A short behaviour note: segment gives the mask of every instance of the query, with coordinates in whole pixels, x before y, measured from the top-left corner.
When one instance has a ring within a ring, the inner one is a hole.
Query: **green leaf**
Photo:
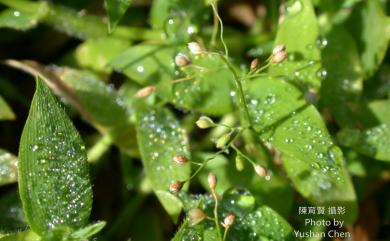
[[[167,192],[172,181],[183,181],[189,178],[190,174],[190,167],[189,163],[182,165],[175,164],[172,160],[175,155],[186,155],[189,159],[189,148],[185,130],[181,128],[179,122],[169,110],[163,107],[155,108],[141,104],[137,107],[136,114],[136,120],[137,138],[146,175],[150,181],[153,189],[156,193],[165,209],[170,212],[170,215],[176,220],[180,210],[180,203],[175,196]]]
[[[344,219],[348,222],[353,222],[356,217],[357,207],[355,193],[349,176],[345,168],[342,152],[333,142],[320,115],[314,107],[305,103],[302,97],[302,93],[291,84],[280,79],[268,78],[257,78],[245,86],[249,97],[247,101],[252,123],[264,142],[270,142],[276,149],[282,153],[282,160],[286,171],[300,194],[314,204],[320,206],[330,206],[335,205],[345,206],[348,211]]]
[[[68,226],[75,229],[83,227],[88,221],[92,203],[92,194],[85,148],[77,131],[60,105],[43,81],[38,77],[36,92],[32,101],[29,115],[25,124],[20,143],[19,152],[19,190],[24,210],[29,224],[32,230],[40,235],[44,235],[55,227]]]
[[[17,0],[13,2],[8,0],[1,0],[0,3],[3,3],[12,7],[17,7],[16,9],[12,8],[4,10],[0,14],[0,27],[5,27],[14,29],[19,30],[26,30],[35,27],[38,23],[40,21],[47,15],[48,11],[48,6],[46,2],[34,2],[36,3],[19,1]]]
[[[122,72],[131,79],[142,85],[148,85],[155,84],[162,81],[171,80],[175,79],[178,75],[175,75],[175,66],[173,60],[176,52],[174,48],[168,46],[148,45],[138,45],[129,48],[121,54],[114,58],[111,63],[115,70]]]
[[[387,50],[390,37],[390,33],[389,29],[390,23],[390,18],[386,16],[385,7],[384,8],[379,0],[372,0],[370,1],[362,1],[356,5],[350,18],[347,25],[357,43],[364,72],[366,78],[372,76],[379,67],[383,60]]]
[[[338,124],[341,126],[356,126],[357,116],[355,107],[356,103],[360,101],[360,96],[362,91],[363,73],[362,68],[357,49],[354,39],[342,28],[335,27],[326,36],[328,43],[327,47],[323,49],[322,55],[323,65],[328,74],[322,83],[321,90],[321,99],[325,106],[330,110]]]
[[[130,48],[115,58],[111,63],[114,69],[122,72],[141,85],[157,85],[157,95],[170,102],[182,108],[189,109],[194,109],[205,114],[218,115],[224,114],[232,111],[234,105],[231,96],[236,94],[233,87],[234,81],[233,77],[226,65],[216,54],[204,54],[200,56],[193,56],[191,60],[193,64],[180,68],[174,64],[174,59],[177,54],[185,54],[189,58],[190,56],[187,50],[182,46],[177,47],[167,46],[140,45]]]
[[[207,6],[205,1],[192,1],[180,0],[176,1],[166,0],[157,0],[152,3],[150,14],[150,21],[153,28],[158,29],[164,29],[167,37],[173,42],[188,42],[192,36],[197,34],[201,28],[203,23],[207,22],[211,14],[211,7]]]
[[[286,221],[270,208],[264,205],[256,207],[254,197],[249,193],[244,190],[237,190],[233,189],[226,192],[223,196],[219,206],[219,219],[223,220],[225,213],[232,213],[236,216],[235,221],[227,235],[227,241],[242,241],[251,240],[255,241],[266,240],[287,241],[296,239],[293,235],[293,229]],[[186,220],[172,240],[173,241],[198,240],[218,241],[215,225],[214,221],[205,220],[191,228]],[[207,196],[199,195],[194,199],[187,197],[183,197],[183,202],[188,202],[187,209],[198,207],[205,211],[211,217],[213,217],[212,213],[214,202]]]
[[[105,8],[109,17],[108,28],[109,33],[113,32],[114,29],[126,12],[129,6],[132,2],[132,0],[105,0],[104,3]]]
[[[29,230],[21,232],[19,232],[14,234],[10,234],[0,238],[0,241],[40,241],[42,240],[38,235],[33,232]]]
[[[17,168],[18,162],[17,157],[10,153],[4,150],[0,149],[0,186],[12,183],[17,182],[17,175],[18,177]]]
[[[14,113],[5,100],[0,95],[0,120],[13,120],[15,119],[15,115]]]
[[[74,59],[78,66],[85,68],[87,68],[99,73],[110,74],[113,69],[109,66],[109,62],[116,56],[129,47],[130,43],[121,39],[110,37],[106,37],[102,38],[94,39],[89,39],[78,46],[75,50],[70,57]]]
[[[107,222],[101,221],[93,224],[91,224],[86,227],[76,231],[71,234],[71,238],[78,240],[79,239],[86,239],[91,237],[99,232],[103,229]]]
[[[321,68],[320,63],[321,59],[320,48],[323,43],[319,38],[319,30],[314,10],[312,5],[311,0],[290,0],[286,5],[286,12],[280,25],[277,34],[275,42],[275,46],[279,44],[284,44],[289,55],[288,60],[270,67],[269,73],[273,75],[282,75],[301,85],[318,88],[321,83],[321,79],[325,73]]]

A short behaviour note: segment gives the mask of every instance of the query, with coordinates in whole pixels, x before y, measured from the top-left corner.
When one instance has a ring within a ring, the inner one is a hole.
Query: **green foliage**
[[[383,230],[389,221],[387,185],[389,177],[390,147],[390,70],[388,50],[390,22],[388,2],[377,0],[296,0],[280,1],[154,0],[56,1],[0,0],[0,28],[4,28],[0,37],[2,73],[0,83],[0,240],[84,241],[89,240],[194,241],[329,240],[329,230],[353,232],[378,240],[386,240],[390,237]],[[318,222],[340,220],[345,221],[341,228],[306,224],[308,218]],[[297,231],[323,233],[328,237],[298,237]],[[26,72],[36,79],[35,94],[29,77],[18,73],[10,67]],[[366,222],[375,227],[365,229]],[[305,215],[302,207],[310,207]]]
[[[41,236],[50,235],[50,231],[58,227],[68,226],[74,229],[82,228],[87,222],[90,212],[92,200],[92,194],[86,157],[85,147],[77,131],[47,86],[38,77],[36,92],[32,102],[30,112],[21,138],[18,167],[19,171],[19,190],[25,213],[30,227]]]

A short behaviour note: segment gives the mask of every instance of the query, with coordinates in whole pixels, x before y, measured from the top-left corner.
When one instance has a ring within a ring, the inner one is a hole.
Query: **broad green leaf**
[[[19,190],[23,206],[29,225],[33,231],[40,235],[44,235],[54,228],[66,226],[77,229],[85,226],[88,220],[92,203],[92,194],[85,148],[77,131],[60,105],[43,81],[38,77],[36,91],[30,107],[30,112],[25,125],[20,142],[18,167],[19,175]]]
[[[120,20],[124,15],[129,6],[132,2],[132,0],[105,0],[104,3],[105,8],[109,18],[108,27],[108,29],[109,33],[113,32],[113,31]]]
[[[24,230],[28,227],[27,223],[19,196],[16,190],[12,190],[3,193],[0,197],[0,211],[1,215],[0,224],[0,233],[10,233],[19,231]]]
[[[38,235],[33,232],[29,230],[21,232],[19,232],[14,234],[10,234],[0,238],[0,241],[40,241],[42,240]]]
[[[383,61],[387,49],[390,36],[390,18],[386,16],[385,8],[384,8],[379,0],[371,0],[369,1],[362,1],[354,7],[353,12],[347,23],[347,25],[352,33],[354,38],[357,43],[358,48],[365,76],[367,78],[373,75]]]
[[[106,224],[106,222],[102,221],[96,223],[88,225],[87,227],[80,229],[76,231],[71,234],[71,238],[78,240],[81,239],[86,239],[91,237],[99,232],[103,229]]]
[[[357,152],[379,160],[386,161],[390,161],[390,149],[388,148],[390,144],[390,122],[389,118],[390,108],[390,100],[377,100],[379,101],[374,101],[368,104],[368,108],[373,114],[377,119],[379,123],[375,126],[371,126],[363,130],[355,128],[344,128],[338,133],[337,137],[341,145],[353,148]]]
[[[4,150],[0,149],[0,186],[11,183],[17,182],[17,168],[18,162],[17,157],[10,153]]]
[[[175,164],[172,160],[175,155],[186,155],[189,159],[189,148],[185,130],[181,128],[179,122],[169,110],[163,107],[155,108],[141,104],[137,107],[136,114],[136,120],[137,138],[146,175],[150,181],[153,189],[159,198],[162,204],[174,219],[177,219],[181,207],[176,197],[167,192],[170,184],[174,181],[183,181],[189,178],[190,172],[190,167],[189,163],[182,165]]]
[[[90,39],[80,44],[72,55],[72,56],[80,67],[87,68],[95,71],[99,73],[110,74],[112,69],[108,64],[113,58],[129,47],[129,42],[124,40],[111,37],[104,37],[106,38]]]
[[[48,11],[48,7],[46,2],[27,2],[15,0],[1,0],[0,2],[10,6],[11,8],[5,10],[0,13],[0,27],[5,27],[14,29],[19,30],[26,30],[35,27],[38,23],[43,18],[47,15]],[[11,7],[16,7],[15,9]]]
[[[275,42],[275,46],[279,44],[284,44],[289,55],[288,60],[270,67],[269,72],[273,75],[281,75],[303,86],[320,88],[321,80],[326,73],[321,68],[320,63],[321,59],[320,48],[325,42],[319,39],[319,31],[315,14],[311,1],[312,0],[291,0],[286,3],[286,12],[280,25],[279,26]]]
[[[236,93],[233,86],[234,82],[233,76],[219,56],[212,54],[204,54],[200,56],[195,56],[190,60],[194,63],[183,68],[178,68],[174,63],[174,59],[177,54],[185,54],[189,57],[188,51],[181,46],[177,47],[165,46],[139,45],[130,48],[122,54],[116,57],[111,63],[114,69],[122,72],[141,85],[157,85],[157,95],[168,101],[182,108],[189,109],[194,109],[200,112],[213,115],[220,115],[233,111],[233,103],[232,98]]]
[[[270,142],[276,149],[282,153],[282,159],[286,172],[301,195],[315,205],[330,206],[335,205],[346,206],[348,211],[344,219],[348,222],[353,222],[357,213],[356,198],[350,178],[345,168],[342,152],[333,142],[320,115],[314,107],[305,103],[299,90],[291,84],[283,80],[272,78],[258,78],[247,84],[246,88],[249,97],[247,101],[252,123],[254,127],[264,142]]]
[[[175,66],[173,60],[176,52],[174,48],[168,46],[148,45],[138,45],[129,48],[121,54],[116,57],[112,60],[111,64],[115,70],[122,72],[131,79],[142,85],[149,85],[168,80],[172,80],[179,77],[175,73]]]
[[[322,83],[320,95],[323,103],[330,110],[338,124],[341,126],[354,126],[357,120],[356,107],[356,102],[360,102],[360,97],[362,90],[363,75],[362,68],[354,39],[342,28],[335,27],[325,36],[329,44],[323,49],[322,53],[323,65],[328,74]]]
[[[256,207],[254,197],[249,193],[244,190],[237,190],[233,189],[226,192],[223,196],[220,202],[218,211],[221,221],[227,213],[233,213],[236,217],[235,221],[228,233],[226,241],[241,241],[251,240],[256,241],[265,240],[288,241],[297,239],[293,235],[293,229],[286,221],[270,208],[263,205]],[[190,226],[186,220],[172,241],[197,240],[218,241],[217,234],[214,221],[205,220],[194,226]],[[187,197],[183,198],[183,202],[189,202],[186,209],[198,207],[205,211],[209,216],[213,217],[212,212],[214,203],[209,197],[198,195],[195,200],[191,200]]]
[[[15,119],[15,115],[14,113],[5,100],[0,96],[0,120],[13,120]]]

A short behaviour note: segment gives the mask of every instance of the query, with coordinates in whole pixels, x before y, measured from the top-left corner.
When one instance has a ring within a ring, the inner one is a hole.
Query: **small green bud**
[[[215,124],[212,119],[206,116],[201,116],[196,122],[196,124],[199,128],[204,129],[211,128],[209,127],[214,127],[215,125]]]
[[[239,171],[242,171],[244,168],[244,159],[241,155],[237,153],[235,160],[236,169]]]
[[[224,148],[229,141],[230,141],[231,137],[231,133],[227,133],[225,134],[218,138],[218,139],[216,143],[216,147],[220,149]]]
[[[201,209],[197,208],[193,208],[188,211],[188,216],[189,224],[190,226],[194,226],[199,223],[203,221],[206,217],[206,215]]]

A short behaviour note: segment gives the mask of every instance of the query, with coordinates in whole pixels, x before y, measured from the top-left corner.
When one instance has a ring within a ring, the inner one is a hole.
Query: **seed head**
[[[169,192],[173,194],[177,194],[182,188],[183,186],[183,182],[178,181],[174,181],[170,184],[169,188]]]
[[[175,64],[180,67],[184,67],[191,63],[190,59],[185,55],[180,53],[175,56]]]
[[[266,170],[261,166],[259,165],[255,165],[254,167],[255,171],[257,174],[258,175],[261,177],[265,177],[267,174]]]
[[[283,62],[286,58],[287,60],[288,55],[287,52],[283,51],[282,51],[280,52],[279,52],[273,55],[271,60],[273,64],[274,63],[275,64]]]
[[[283,52],[285,52],[286,48],[287,47],[283,44],[280,44],[278,45],[273,48],[272,54],[275,55],[278,53]]]
[[[235,220],[235,215],[233,213],[229,213],[225,218],[222,224],[224,228],[230,228],[233,224]]]
[[[188,158],[186,156],[182,155],[175,155],[172,160],[175,163],[181,165],[186,164],[188,162]]]
[[[149,86],[145,87],[141,89],[136,92],[135,97],[140,98],[148,97],[149,96],[153,93],[155,92],[156,88],[155,86]]]
[[[192,42],[188,43],[188,48],[191,53],[195,55],[196,55],[200,54],[204,52],[203,48],[198,44],[200,43],[195,42]]]
[[[196,124],[199,128],[204,129],[211,128],[209,127],[214,127],[215,125],[215,124],[212,119],[206,116],[201,116],[196,122]]]
[[[188,217],[190,226],[194,226],[202,221],[206,218],[206,215],[201,209],[197,208],[193,208],[188,211]]]
[[[211,173],[209,173],[208,176],[208,183],[211,190],[215,190],[217,183],[217,178],[215,174]]]
[[[253,70],[257,68],[259,62],[257,58],[256,58],[252,60],[250,66],[250,70]]]

